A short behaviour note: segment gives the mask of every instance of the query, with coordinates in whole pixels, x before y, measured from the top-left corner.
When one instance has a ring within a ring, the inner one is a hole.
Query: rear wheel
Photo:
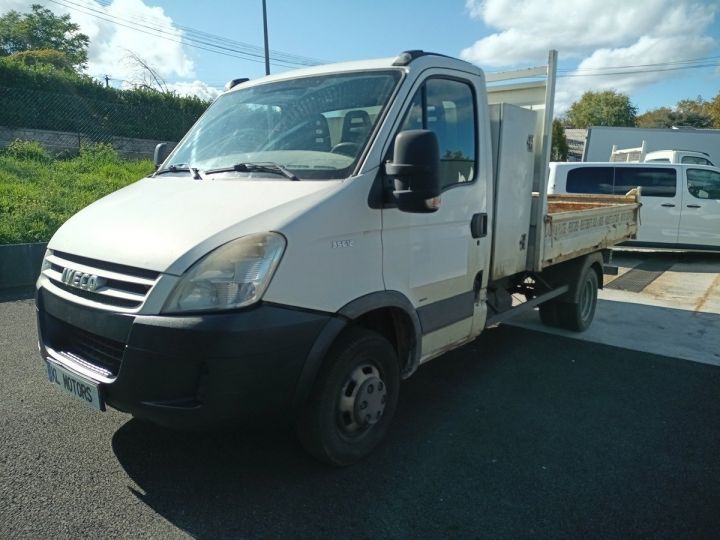
[[[349,465],[367,456],[385,436],[397,405],[399,389],[399,366],[394,349],[384,337],[374,332],[360,328],[353,328],[340,338],[330,351],[307,404],[299,417],[296,428],[300,441],[308,452],[321,461],[336,466]]]
[[[598,277],[593,268],[588,267],[581,278],[578,287],[577,303],[557,303],[557,314],[559,326],[572,331],[581,332],[587,329],[592,322],[596,308],[598,291]]]

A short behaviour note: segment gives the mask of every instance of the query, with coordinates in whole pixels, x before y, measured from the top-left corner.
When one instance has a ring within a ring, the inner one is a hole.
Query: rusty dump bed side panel
[[[635,238],[639,224],[640,196],[636,189],[624,196],[602,195],[548,195],[547,212],[544,219],[543,254],[542,262],[543,268],[602,249],[607,248],[618,243]]]

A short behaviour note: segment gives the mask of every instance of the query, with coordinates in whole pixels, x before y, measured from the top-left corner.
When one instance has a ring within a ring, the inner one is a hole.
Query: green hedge
[[[179,140],[200,115],[205,111],[209,103],[194,97],[184,97],[147,90],[123,90],[108,88],[87,76],[55,69],[44,64],[30,67],[0,58],[0,126],[19,128],[32,128],[82,133],[100,141],[114,135],[128,137],[175,141]]]
[[[154,170],[150,160],[124,160],[108,145],[101,144],[82,148],[79,155],[71,159],[54,159],[36,142],[16,141],[0,153],[0,244],[46,242],[62,224],[75,213],[92,202],[145,176]]]

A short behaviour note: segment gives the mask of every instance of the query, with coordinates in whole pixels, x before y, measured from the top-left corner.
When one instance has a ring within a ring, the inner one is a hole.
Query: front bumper
[[[179,428],[194,429],[232,422],[251,423],[273,417],[292,419],[293,403],[299,379],[311,348],[332,315],[267,304],[245,310],[228,313],[185,316],[140,316],[103,312],[66,301],[40,288],[37,297],[37,315],[40,351],[43,359],[57,363],[99,383],[105,402],[115,408],[162,425]]]

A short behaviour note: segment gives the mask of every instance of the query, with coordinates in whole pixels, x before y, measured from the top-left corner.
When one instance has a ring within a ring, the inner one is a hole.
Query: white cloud
[[[32,4],[38,3],[58,14],[69,14],[74,22],[80,26],[80,30],[90,38],[88,72],[91,76],[101,76],[106,74],[114,79],[130,81],[134,78],[137,66],[127,61],[128,51],[133,52],[156,70],[163,78],[180,77],[192,77],[194,73],[193,63],[179,42],[183,33],[174,26],[172,19],[159,7],[150,7],[141,0],[114,0],[105,7],[92,0],[73,0],[73,4],[84,4],[86,8],[76,8],[71,3],[64,6],[43,0],[0,0],[0,14],[12,9],[22,12],[29,12]],[[150,27],[142,29],[166,36],[169,40],[121,25],[129,25],[127,20]]]
[[[173,91],[182,96],[196,96],[205,100],[213,100],[219,96],[222,90],[208,85],[204,82],[197,80],[190,82],[179,82],[171,84],[168,84],[168,88]]]
[[[585,0],[570,3],[566,0],[466,0],[466,6],[469,14],[497,32],[483,38],[461,52],[462,58],[485,67],[509,66],[544,63],[548,49],[558,49],[561,62],[568,59],[578,61],[577,70],[559,80],[555,112],[562,112],[585,91],[612,89],[628,93],[646,85],[680,75],[678,71],[633,72],[603,77],[592,77],[589,70],[605,69],[617,66],[643,66],[706,56],[716,45],[715,40],[706,33],[715,16],[718,7],[713,0],[655,0],[651,2],[629,2],[625,0]]]

